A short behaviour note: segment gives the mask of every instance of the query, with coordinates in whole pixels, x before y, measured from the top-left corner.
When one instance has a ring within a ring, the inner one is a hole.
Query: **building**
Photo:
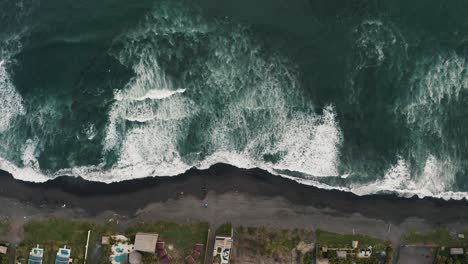
[[[185,263],[188,264],[192,264],[196,263],[197,259],[200,257],[202,249],[203,249],[203,244],[197,243],[194,248],[193,252],[188,256],[185,259]]]
[[[8,252],[8,247],[5,245],[0,245],[0,254],[7,254]]]
[[[231,248],[232,250],[233,243],[233,239],[230,237],[223,237],[217,236],[215,240],[215,244],[214,249],[213,256],[217,256],[219,253],[221,261],[220,264],[228,264],[230,260]]]
[[[101,240],[101,244],[104,245],[109,245],[110,243],[110,237],[108,236],[102,236]]]
[[[319,258],[316,260],[316,264],[329,264],[329,260],[326,258]]]
[[[59,249],[56,256],[55,263],[56,264],[67,264],[71,262],[70,255],[71,257],[71,250],[65,247]]]
[[[158,234],[148,233],[137,233],[135,239],[134,249],[141,252],[154,253],[156,252],[156,246],[158,239]]]
[[[463,248],[450,248],[450,255],[463,255],[464,253],[464,252]]]
[[[42,264],[43,256],[43,249],[39,248],[39,245],[36,246],[36,247],[32,249],[29,255],[28,262],[28,264]]]

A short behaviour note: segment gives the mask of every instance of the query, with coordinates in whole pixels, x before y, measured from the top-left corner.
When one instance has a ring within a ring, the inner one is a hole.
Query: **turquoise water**
[[[291,1],[287,5],[280,1],[139,1],[135,3],[119,0],[115,1],[25,0],[0,3],[0,128],[0,168],[23,180],[42,181],[61,175],[81,176],[86,179],[110,182],[149,176],[177,175],[192,167],[205,168],[220,161],[240,167],[260,167],[273,173],[325,188],[336,188],[360,194],[384,192],[453,198],[465,197],[468,190],[467,165],[467,99],[468,77],[465,64],[467,60],[468,3],[461,1],[442,2],[438,1]]]

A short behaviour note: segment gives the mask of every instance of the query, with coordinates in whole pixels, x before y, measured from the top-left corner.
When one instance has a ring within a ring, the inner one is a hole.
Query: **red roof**
[[[195,250],[199,252],[201,252],[203,250],[203,246],[205,245],[198,243],[195,245]]]
[[[156,248],[157,250],[161,250],[165,248],[165,242],[157,242],[156,244]]]
[[[159,262],[163,264],[166,264],[170,263],[170,262],[172,258],[168,255],[166,255],[166,256],[160,259]]]
[[[168,255],[166,250],[164,249],[162,250],[158,250],[158,256],[161,258],[166,257]]]
[[[200,252],[198,251],[192,251],[194,252],[190,255],[195,259],[196,259],[200,256]]]
[[[189,264],[194,264],[195,263],[195,259],[191,256],[187,256],[185,259],[186,263]]]

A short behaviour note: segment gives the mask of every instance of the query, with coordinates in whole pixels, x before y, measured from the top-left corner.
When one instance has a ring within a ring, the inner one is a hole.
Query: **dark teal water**
[[[460,199],[468,190],[467,165],[468,99],[468,74],[466,70],[468,51],[468,1],[346,1],[284,0],[230,1],[209,0],[187,1],[114,1],[25,0],[0,2],[0,169],[12,172],[16,178],[32,181],[41,181],[61,175],[81,176],[87,179],[109,182],[148,176],[177,175],[192,167],[205,168],[220,161],[240,167],[260,167],[273,173],[325,188],[337,188],[361,194],[392,192]]]

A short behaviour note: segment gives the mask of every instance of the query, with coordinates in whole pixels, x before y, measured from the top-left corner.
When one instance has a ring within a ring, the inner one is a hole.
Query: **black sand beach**
[[[359,196],[347,192],[325,190],[300,184],[288,179],[272,175],[259,169],[246,170],[223,164],[218,164],[207,170],[191,170],[181,175],[173,177],[154,177],[110,184],[86,181],[80,178],[64,176],[44,183],[35,183],[18,181],[4,171],[0,177],[0,219],[7,219],[12,224],[7,239],[12,245],[22,241],[23,225],[29,221],[56,217],[82,221],[90,221],[102,224],[112,222],[119,224],[123,228],[133,223],[167,221],[179,223],[207,222],[213,229],[224,223],[229,222],[236,226],[268,227],[285,229],[324,230],[345,234],[358,233],[390,240],[397,249],[395,261],[397,261],[404,235],[411,231],[428,231],[440,228],[448,229],[453,235],[468,229],[468,201],[448,201],[430,198],[403,198],[392,195],[381,195]],[[400,263],[413,263],[412,256],[400,259]],[[208,204],[207,209],[202,205]]]
[[[153,177],[109,184],[94,182],[89,182],[79,178],[65,176],[43,183],[35,183],[18,181],[6,172],[2,172],[0,178],[0,197],[16,200],[34,207],[59,207],[64,205],[68,208],[74,208],[82,210],[87,215],[92,216],[108,210],[121,214],[132,215],[141,209],[151,204],[177,200],[188,195],[200,200],[204,200],[209,192],[218,195],[234,193],[251,197],[281,198],[296,206],[308,206],[323,210],[328,209],[343,215],[358,214],[368,218],[380,219],[386,222],[397,224],[409,218],[421,218],[435,225],[459,222],[467,222],[468,216],[468,204],[467,200],[457,201],[448,201],[431,198],[403,198],[388,194],[361,196],[339,191],[324,190],[300,184],[288,179],[272,175],[265,171],[258,169],[246,170],[223,164],[218,164],[207,170],[199,170],[193,169],[179,176],[171,177]]]

